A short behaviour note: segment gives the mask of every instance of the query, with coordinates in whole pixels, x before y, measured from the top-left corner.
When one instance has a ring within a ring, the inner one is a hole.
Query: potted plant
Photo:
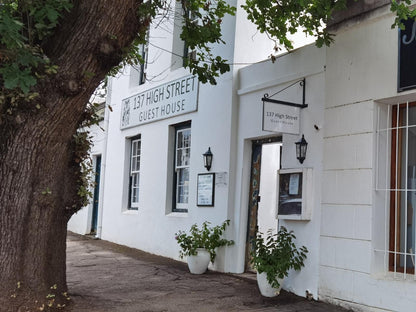
[[[253,266],[257,271],[257,280],[260,291],[263,296],[271,297],[279,294],[284,277],[288,276],[288,271],[292,269],[299,271],[304,264],[308,250],[305,246],[297,248],[294,242],[296,238],[292,231],[289,232],[283,225],[278,232],[274,234],[269,230],[264,240],[262,232],[257,232],[253,242],[254,248],[251,254],[251,262]]]
[[[181,258],[188,257],[188,266],[192,274],[201,274],[205,272],[210,261],[214,262],[216,255],[216,250],[218,247],[227,246],[234,244],[234,240],[228,240],[222,237],[226,227],[230,224],[230,220],[226,220],[220,225],[212,227],[210,226],[211,222],[205,221],[202,225],[200,230],[197,224],[191,225],[190,233],[188,234],[183,231],[180,231],[175,234],[176,239],[181,248],[179,256]]]

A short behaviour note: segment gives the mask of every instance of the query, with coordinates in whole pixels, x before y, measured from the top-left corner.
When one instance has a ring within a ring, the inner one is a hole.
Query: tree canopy
[[[20,89],[25,95],[45,74],[53,74],[60,70],[51,61],[48,55],[44,53],[43,46],[52,38],[62,16],[73,8],[73,0],[3,0],[0,5],[0,80],[6,90]],[[260,32],[265,33],[278,44],[289,50],[293,48],[292,43],[288,38],[288,34],[292,34],[301,29],[309,36],[316,36],[316,46],[329,45],[334,39],[325,26],[332,17],[333,12],[345,9],[347,0],[285,0],[281,1],[259,0],[248,0],[241,6],[248,14],[249,20],[256,24]],[[219,56],[212,55],[210,43],[224,43],[221,37],[221,22],[225,15],[229,14],[233,15],[236,9],[223,0],[180,0],[185,11],[192,12],[192,16],[184,14],[184,24],[181,36],[187,43],[191,49],[198,49],[198,59],[188,59],[187,65],[194,74],[198,74],[200,81],[215,84],[215,77],[229,70],[227,62]],[[170,3],[164,0],[142,2],[137,13],[143,24],[135,39],[128,48],[123,49],[123,64],[136,64],[142,62],[137,49],[138,44],[144,42],[146,29],[156,15],[170,9]],[[391,10],[397,14],[394,26],[404,27],[400,20],[416,17],[416,9],[410,9],[410,0],[401,1],[393,0],[391,4]],[[5,102],[1,96],[0,103]]]

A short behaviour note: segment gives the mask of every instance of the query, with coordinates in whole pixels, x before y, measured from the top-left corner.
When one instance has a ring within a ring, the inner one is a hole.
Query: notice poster
[[[298,174],[292,174],[290,175],[289,186],[289,195],[298,195],[299,191],[299,181],[300,173]]]
[[[300,215],[302,212],[302,182],[303,178],[302,173],[298,172],[293,173],[281,173],[279,176],[279,192],[278,211],[278,215]]]
[[[211,207],[214,206],[214,193],[215,187],[214,189],[215,181],[215,174],[213,173],[208,173],[206,174],[198,174],[197,185],[197,206],[207,206]]]

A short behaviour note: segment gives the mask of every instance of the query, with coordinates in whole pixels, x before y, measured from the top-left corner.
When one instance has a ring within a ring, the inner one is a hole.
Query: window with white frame
[[[138,45],[137,50],[142,60],[140,64],[132,65],[130,73],[130,87],[134,87],[135,86],[144,84],[146,80],[146,74],[148,59],[149,36],[149,31],[147,31],[146,36],[146,43],[142,43]]]
[[[191,125],[188,121],[188,123],[180,125],[175,127],[175,137],[174,178],[173,211],[182,212],[187,212],[188,207],[189,195],[189,178],[190,164],[191,142]]]
[[[182,66],[186,66],[191,60],[196,60],[196,50],[190,48],[188,42],[184,41],[183,55],[183,59]],[[192,11],[188,9],[183,9],[183,15],[187,17],[191,20],[193,25],[198,25],[199,20],[193,11]]]
[[[408,102],[389,106],[385,105],[379,107],[378,114],[377,156],[378,176],[376,180],[376,191],[384,193],[385,237],[386,241],[384,249],[385,261],[385,267],[393,273],[416,274],[415,270],[416,210],[416,103]]]
[[[130,162],[129,186],[129,209],[133,210],[137,210],[139,206],[140,181],[140,173],[141,151],[141,138],[142,137],[138,136],[131,139]]]
[[[198,18],[189,10],[185,8],[180,1],[177,1],[175,8],[174,25],[173,34],[172,57],[172,69],[175,69],[183,67],[191,60],[196,60],[196,51],[189,48],[188,44],[180,38],[182,32],[182,28],[184,24],[184,16],[189,17],[196,25],[198,22]]]

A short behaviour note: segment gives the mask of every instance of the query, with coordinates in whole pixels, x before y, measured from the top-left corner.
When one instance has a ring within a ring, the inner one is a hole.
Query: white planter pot
[[[283,279],[278,278],[278,283],[279,281],[280,287],[278,288],[273,288],[267,280],[267,275],[265,272],[259,273],[257,271],[257,281],[260,292],[262,296],[267,297],[274,297],[278,295],[279,295],[283,283]]]
[[[202,248],[198,248],[197,251],[197,255],[193,256],[188,256],[188,267],[191,273],[194,274],[203,274],[207,270],[210,260],[210,255],[208,251]]]

